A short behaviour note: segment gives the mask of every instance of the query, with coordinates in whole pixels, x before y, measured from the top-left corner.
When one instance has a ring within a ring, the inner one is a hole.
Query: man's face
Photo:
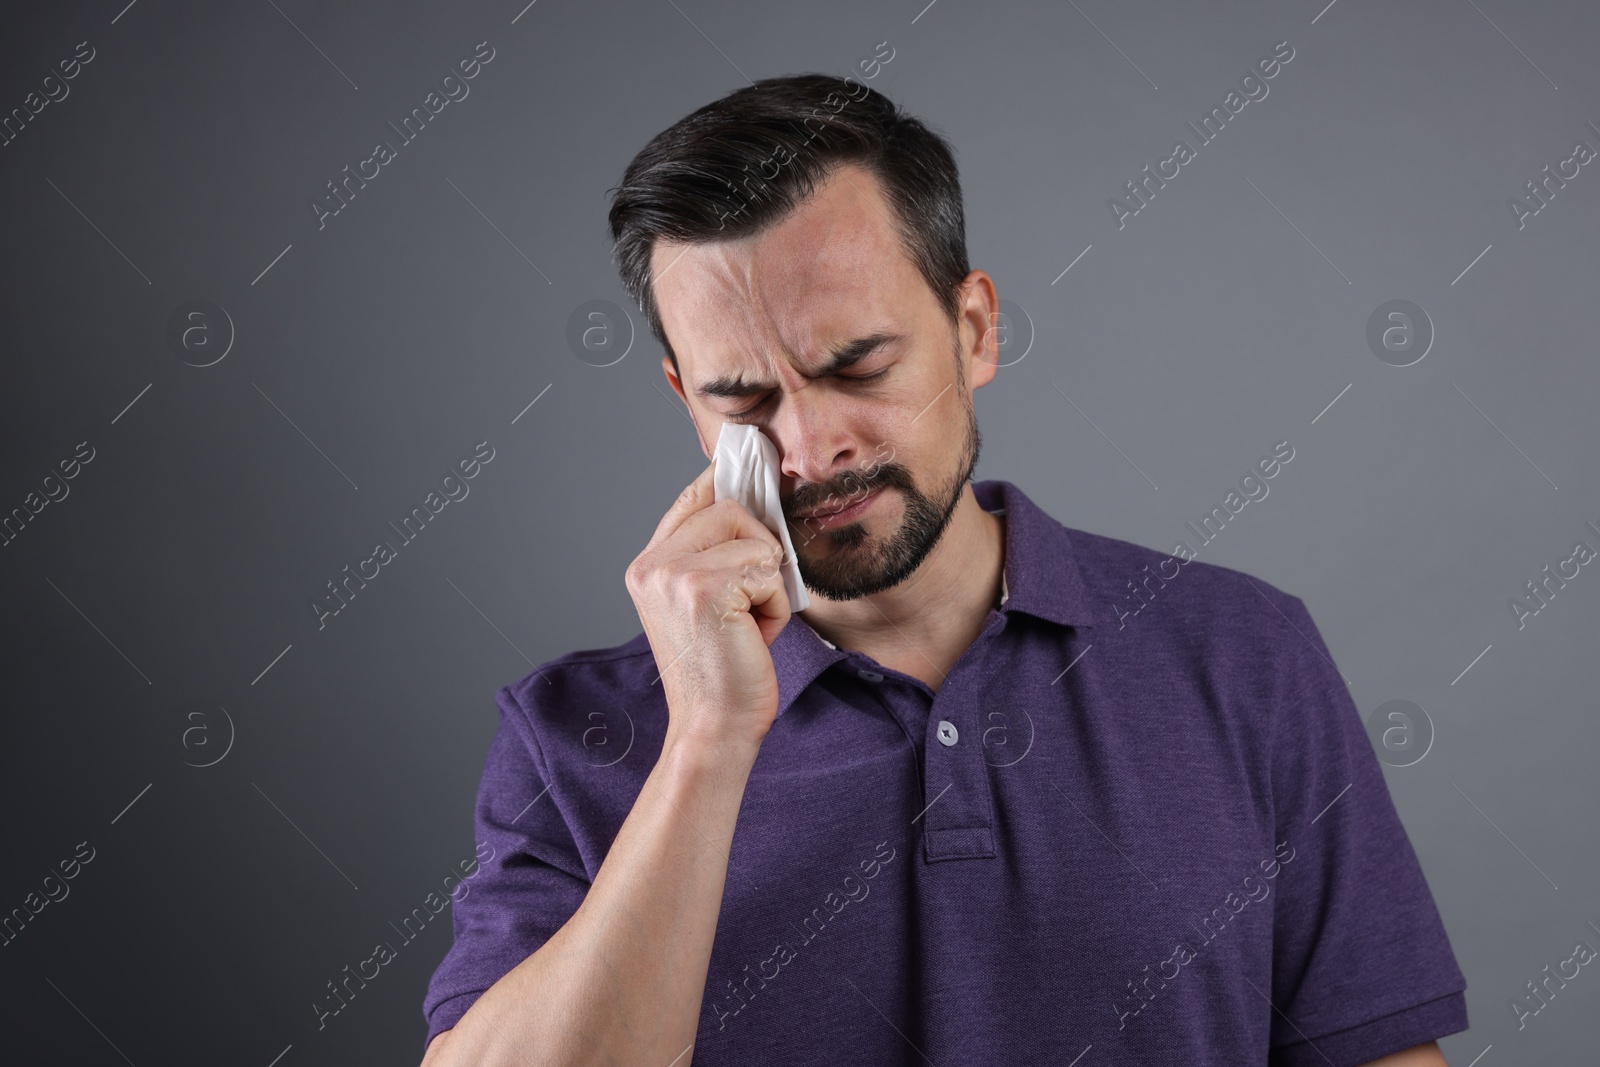
[[[651,257],[655,299],[684,376],[680,382],[664,357],[668,379],[690,407],[708,459],[725,421],[755,424],[773,441],[781,458],[779,493],[802,577],[811,592],[831,600],[848,600],[894,587],[916,570],[945,530],[976,465],[980,443],[971,392],[993,378],[997,353],[991,325],[997,307],[992,282],[982,270],[969,274],[956,324],[946,317],[902,246],[876,176],[861,167],[846,164],[791,216],[756,237],[695,245],[658,241]],[[828,519],[813,514],[849,504],[849,512]]]

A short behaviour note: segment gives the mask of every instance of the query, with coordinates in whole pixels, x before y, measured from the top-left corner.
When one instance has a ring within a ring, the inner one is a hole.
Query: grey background
[[[562,652],[625,642],[640,628],[621,576],[673,498],[707,463],[609,260],[605,192],[652,133],[749,79],[813,69],[846,75],[886,40],[895,57],[869,82],[948,135],[963,169],[970,255],[1032,324],[1032,348],[976,396],[985,445],[977,477],[1011,479],[1065,524],[1167,550],[1281,439],[1296,457],[1198,558],[1253,573],[1305,599],[1365,716],[1394,698],[1423,707],[1437,735],[1422,761],[1385,772],[1467,975],[1472,1030],[1441,1043],[1453,1064],[1592,1062],[1600,1029],[1600,980],[1589,967],[1520,1032],[1507,1001],[1600,923],[1595,701],[1600,574],[1590,565],[1520,632],[1506,602],[1600,523],[1594,329],[1600,161],[1588,165],[1520,232],[1506,202],[1581,139],[1600,149],[1599,8],[1577,3],[1106,4],[576,2],[328,5],[288,0],[212,5],[113,2],[8,14],[0,48],[0,113],[10,113],[84,39],[98,54],[0,155],[4,272],[0,514],[7,514],[85,439],[96,456],[0,555],[6,714],[0,722],[1,913],[8,913],[85,839],[96,857],[0,954],[6,1057],[50,1049],[61,1063],[405,1063],[421,1058],[423,987],[451,940],[446,912],[319,1032],[311,1004],[472,852],[471,803],[496,719],[492,691]],[[1198,158],[1119,231],[1106,202],[1282,39],[1297,55]],[[308,605],[481,440],[497,455],[416,542],[320,631]],[[485,39],[496,58],[321,231],[308,202]],[[567,347],[568,316],[594,298],[629,306],[640,334],[624,359],[600,369]],[[1368,315],[1391,298],[1419,303],[1437,330],[1427,357],[1404,369],[1382,363],[1365,343]],[[221,362],[194,368],[165,338],[172,311],[197,297],[223,306],[237,336]]]

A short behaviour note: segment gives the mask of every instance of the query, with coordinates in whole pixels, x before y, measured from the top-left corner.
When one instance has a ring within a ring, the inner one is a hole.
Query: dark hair
[[[815,72],[760,80],[696,110],[656,135],[630,162],[614,192],[608,218],[623,282],[677,371],[678,359],[665,335],[651,286],[651,253],[657,237],[700,243],[751,236],[775,224],[799,206],[840,164],[855,163],[868,169],[881,181],[905,249],[952,322],[959,313],[959,285],[969,272],[960,182],[952,151],[945,140],[882,94],[860,82]]]

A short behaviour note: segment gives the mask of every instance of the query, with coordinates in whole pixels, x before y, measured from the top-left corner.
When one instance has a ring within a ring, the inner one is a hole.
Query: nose
[[[780,480],[792,495],[796,485],[830,486],[843,473],[856,467],[862,453],[860,445],[843,415],[829,400],[824,391],[802,388],[785,395],[767,431],[780,453]],[[817,497],[809,506],[822,502]]]

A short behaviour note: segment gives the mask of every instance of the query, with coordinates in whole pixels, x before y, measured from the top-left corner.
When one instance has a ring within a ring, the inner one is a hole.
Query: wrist
[[[679,728],[669,725],[662,750],[661,761],[673,767],[691,771],[712,768],[721,771],[741,767],[747,770],[752,766],[759,751],[762,738],[731,731],[710,731],[698,728]]]

